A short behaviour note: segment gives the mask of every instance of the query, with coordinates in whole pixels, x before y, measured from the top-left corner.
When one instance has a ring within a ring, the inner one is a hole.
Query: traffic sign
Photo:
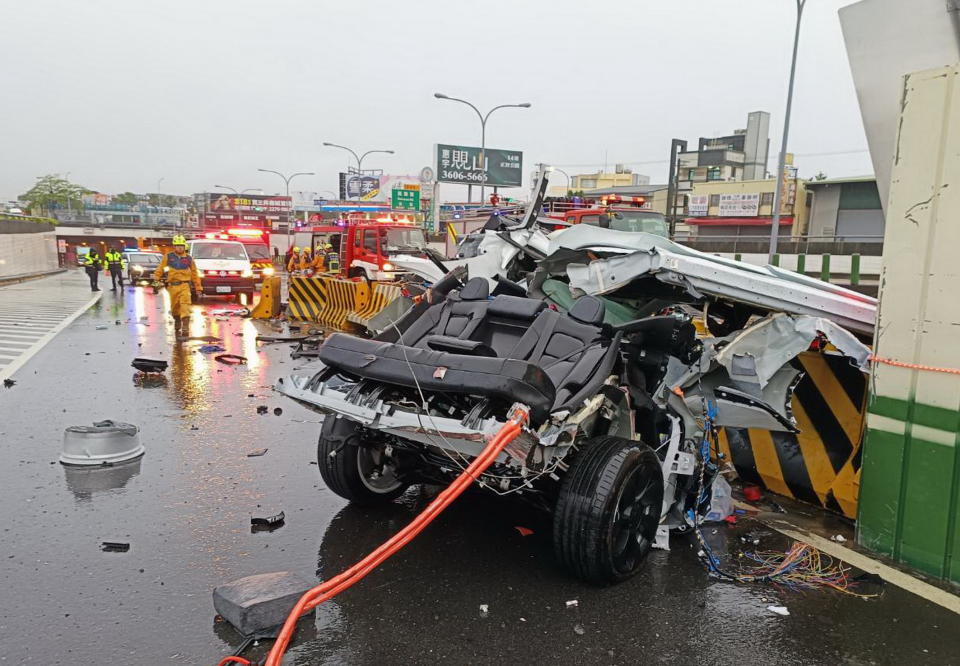
[[[437,144],[436,154],[437,164],[437,181],[442,182],[478,185],[520,187],[522,178],[522,151],[487,148],[483,151],[478,147]]]
[[[403,189],[398,188],[392,190],[392,209],[403,209],[420,210],[420,191],[419,186],[408,186]]]

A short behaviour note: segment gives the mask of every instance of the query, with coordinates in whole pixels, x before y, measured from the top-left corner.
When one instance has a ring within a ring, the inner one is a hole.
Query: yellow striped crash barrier
[[[401,297],[402,291],[400,286],[396,284],[386,283],[376,283],[366,304],[362,306],[358,303],[357,309],[346,316],[348,321],[362,326],[367,327],[370,319],[376,315],[397,298]]]
[[[323,278],[326,289],[326,302],[316,321],[327,327],[340,330],[346,326],[348,315],[356,310],[359,302],[361,307],[369,300],[370,288],[364,281],[357,282],[345,279]]]
[[[722,428],[720,434],[720,449],[733,464],[742,481],[761,485],[775,493],[830,509],[851,518],[856,518],[860,475],[862,436],[865,418],[867,385],[865,375],[840,354],[805,352],[797,358],[806,374],[797,385],[792,400],[792,408],[800,433],[776,432],[758,429]]]
[[[290,319],[317,322],[326,305],[328,289],[327,284],[328,278],[318,277],[290,277],[287,305],[287,314]]]

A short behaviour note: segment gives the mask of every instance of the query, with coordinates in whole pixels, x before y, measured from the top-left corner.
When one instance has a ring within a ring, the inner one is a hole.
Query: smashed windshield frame
[[[418,228],[393,228],[386,230],[382,237],[382,244],[386,251],[422,251],[426,246],[426,239],[423,230]]]

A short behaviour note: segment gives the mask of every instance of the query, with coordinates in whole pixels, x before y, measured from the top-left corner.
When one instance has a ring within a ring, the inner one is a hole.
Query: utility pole
[[[778,161],[776,188],[774,193],[773,210],[768,256],[768,262],[772,264],[777,250],[780,223],[782,190],[784,183],[784,176],[793,93],[802,13],[806,0],[795,0],[797,9],[796,15],[795,32],[784,121],[781,148]]]
[[[383,149],[369,150],[360,155],[351,148],[341,145],[328,142],[324,142],[323,146],[339,148],[351,153],[357,161],[357,167],[358,177],[362,179],[362,162],[365,157],[370,154],[377,153],[394,154],[395,151],[391,150]],[[358,199],[361,197],[358,193]]]

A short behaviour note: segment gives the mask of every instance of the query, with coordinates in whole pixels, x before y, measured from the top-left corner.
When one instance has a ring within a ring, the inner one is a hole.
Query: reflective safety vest
[[[122,269],[126,269],[126,260],[123,254],[119,252],[107,251],[104,256],[105,263],[109,265],[112,268],[118,266]]]
[[[326,268],[328,272],[339,272],[340,268],[340,262],[338,253],[334,252],[328,252],[326,256]]]
[[[92,253],[87,253],[84,258],[84,267],[94,267],[98,270],[102,267],[103,261],[101,257]]]

